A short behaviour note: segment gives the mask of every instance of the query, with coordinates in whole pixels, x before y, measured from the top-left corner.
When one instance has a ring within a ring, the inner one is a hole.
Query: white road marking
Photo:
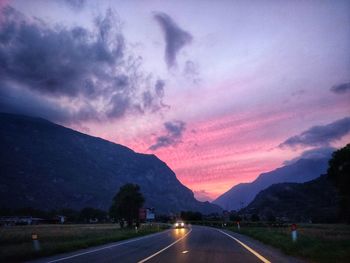
[[[257,252],[242,242],[236,238],[223,231],[219,230],[216,231],[218,231],[234,240],[244,247],[246,249],[253,254],[263,262],[266,263],[271,263],[270,261],[265,258]]]
[[[129,243],[152,237],[158,235],[163,234],[171,230],[167,230],[167,231],[162,232],[151,235],[146,236],[131,240],[130,240],[120,243],[104,247],[80,253],[65,257],[61,258],[46,262],[47,263],[52,263],[62,261],[80,256],[96,252],[106,249],[112,248],[115,247]]]
[[[190,231],[185,235],[172,243],[166,247],[162,249],[148,257],[138,262],[139,263],[143,263],[156,256],[164,251],[177,243],[183,239],[192,232],[192,229],[190,229]]]
[[[181,253],[185,254],[189,252],[188,250],[184,250],[186,251],[182,251]]]

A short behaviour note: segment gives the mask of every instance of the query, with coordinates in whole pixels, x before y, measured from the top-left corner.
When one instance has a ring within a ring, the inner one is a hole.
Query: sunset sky
[[[341,147],[350,141],[350,1],[344,1],[154,1],[22,0],[0,1],[0,111],[10,112],[42,117],[71,128],[127,146],[138,152],[154,154],[167,163],[182,183],[194,191],[198,200],[212,200],[238,183],[253,181],[260,173],[272,170],[299,156],[313,156],[324,153],[330,147]]]

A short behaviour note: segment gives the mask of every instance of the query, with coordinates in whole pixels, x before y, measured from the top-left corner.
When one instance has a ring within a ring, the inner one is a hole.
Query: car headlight
[[[184,223],[181,223],[181,226],[184,226]]]
[[[175,227],[178,227],[180,225],[177,223],[175,223]]]

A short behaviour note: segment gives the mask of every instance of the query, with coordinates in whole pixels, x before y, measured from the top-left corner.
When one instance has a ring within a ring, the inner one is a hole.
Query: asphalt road
[[[255,262],[300,262],[299,260],[282,255],[278,252],[255,241],[240,235],[230,232],[208,227],[194,226],[187,229],[173,229],[152,235],[92,248],[75,252],[42,259],[32,262],[46,262],[81,263],[104,262],[141,263],[145,262],[152,263],[156,262],[177,263],[190,262],[188,263],[205,262],[211,263],[238,262],[248,263]]]

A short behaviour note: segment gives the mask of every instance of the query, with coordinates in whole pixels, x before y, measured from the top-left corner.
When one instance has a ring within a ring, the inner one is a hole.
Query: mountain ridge
[[[257,214],[261,219],[268,220],[271,216],[289,221],[304,222],[317,222],[326,223],[337,222],[338,214],[339,195],[334,185],[328,180],[327,175],[323,175],[318,178],[304,183],[282,183],[274,184],[258,193],[252,202],[245,208],[239,212],[243,214]]]
[[[71,208],[78,209],[89,206],[106,210],[110,205],[113,197],[121,185],[128,183],[136,183],[140,185],[142,191],[146,198],[146,205],[157,208],[158,212],[167,213],[177,212],[183,210],[192,210],[204,213],[219,212],[221,208],[207,202],[200,202],[195,199],[192,191],[181,183],[167,164],[154,155],[137,153],[125,146],[108,141],[98,137],[91,136],[57,124],[41,118],[4,113],[0,113],[0,142],[2,146],[0,150],[1,165],[0,190],[0,206],[5,207],[11,202],[11,208],[30,207],[41,209]]]
[[[278,183],[290,182],[301,183],[309,181],[314,179],[326,172],[328,165],[329,158],[304,159],[302,158],[292,163],[261,174],[253,181],[249,183],[243,183],[236,185],[213,201],[213,203],[219,205],[226,210],[238,210],[243,208],[249,204],[255,197],[258,193],[273,184]]]

